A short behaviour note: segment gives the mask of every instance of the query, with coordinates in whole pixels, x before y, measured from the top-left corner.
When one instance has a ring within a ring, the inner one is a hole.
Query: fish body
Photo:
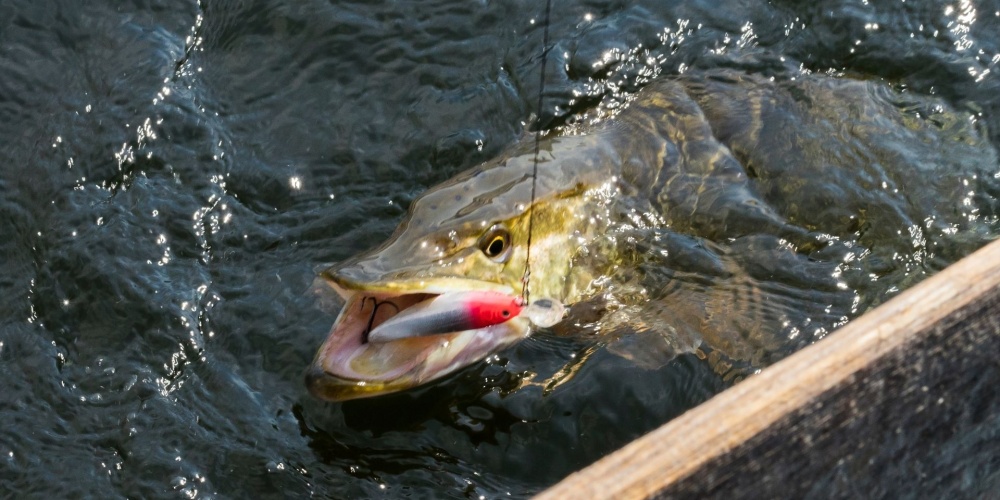
[[[994,228],[996,207],[985,179],[997,171],[996,155],[969,114],[951,111],[936,100],[899,94],[883,84],[808,75],[780,82],[731,70],[661,80],[646,87],[615,117],[541,140],[536,171],[533,139],[513,146],[504,154],[427,191],[413,203],[398,229],[383,245],[323,271],[322,277],[347,302],[306,376],[312,394],[335,401],[395,392],[437,379],[526,338],[531,326],[525,314],[501,323],[456,325],[456,331],[406,330],[407,310],[449,294],[479,292],[517,298],[529,267],[528,294],[570,305],[608,296],[623,309],[633,306],[653,312],[653,329],[681,350],[704,344],[733,358],[765,365],[794,338],[788,325],[822,320],[824,330],[878,302],[882,294],[860,292],[873,272],[907,285],[907,275],[884,263],[894,254],[913,255],[913,228],[927,239],[966,235],[979,242]],[[961,210],[962,198],[977,208],[974,217]],[[796,282],[814,274],[817,282]]]

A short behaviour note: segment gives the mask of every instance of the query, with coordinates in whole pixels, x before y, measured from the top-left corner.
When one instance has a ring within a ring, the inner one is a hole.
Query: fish
[[[397,229],[382,245],[321,271],[320,277],[345,303],[306,374],[307,389],[318,398],[336,402],[403,391],[437,380],[528,338],[537,327],[526,313],[477,324],[450,310],[480,294],[509,301],[519,297],[543,298],[534,309],[551,313],[541,323],[573,326],[577,305],[601,304],[597,318],[619,333],[651,331],[675,353],[698,351],[762,366],[819,337],[881,301],[935,265],[936,253],[914,251],[915,241],[969,240],[968,252],[996,229],[996,154],[973,115],[934,98],[899,91],[886,82],[804,74],[779,79],[730,69],[663,78],[647,85],[609,117],[589,120],[539,139],[527,137],[496,157],[431,188],[414,201]],[[459,321],[443,320],[426,312],[430,306]],[[924,258],[912,268],[898,256]]]

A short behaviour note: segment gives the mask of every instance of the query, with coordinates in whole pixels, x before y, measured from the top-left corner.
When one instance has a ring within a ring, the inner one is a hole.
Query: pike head
[[[589,155],[584,163],[572,161],[586,154],[592,141],[582,136],[556,138],[545,143],[532,198],[533,153],[526,147],[508,158],[484,164],[432,189],[414,201],[404,221],[385,244],[324,271],[321,276],[346,302],[328,337],[319,350],[306,378],[310,391],[319,398],[335,401],[366,397],[407,389],[446,375],[513,344],[529,335],[529,323],[523,316],[482,328],[427,335],[392,335],[393,341],[369,342],[368,333],[407,308],[448,292],[489,291],[517,297],[522,293],[522,279],[529,256],[528,241],[531,229],[529,294],[531,298],[550,297],[567,303],[578,299],[591,282],[590,271],[574,265],[574,256],[600,229],[602,218],[594,216],[592,208],[600,205],[602,185],[606,192],[610,175],[592,167],[601,162]]]

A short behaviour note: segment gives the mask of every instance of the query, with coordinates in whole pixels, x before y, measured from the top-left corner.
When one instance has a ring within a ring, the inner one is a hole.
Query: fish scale
[[[484,327],[447,332],[472,325],[467,319],[398,314],[395,326],[410,322],[411,332],[390,333],[391,317],[371,332],[376,341],[364,343],[368,317],[353,310],[367,299],[398,301],[402,309],[435,296],[476,291],[518,297],[529,264],[531,296],[552,299],[552,304],[603,303],[597,324],[578,328],[586,336],[598,331],[611,340],[627,335],[631,324],[681,337],[664,345],[701,345],[709,362],[758,369],[854,318],[935,269],[939,253],[951,255],[947,242],[979,241],[996,228],[997,216],[991,204],[973,205],[990,197],[974,189],[994,189],[997,155],[969,115],[935,98],[896,92],[884,83],[805,74],[784,80],[731,70],[714,70],[658,80],[648,85],[614,117],[575,129],[571,135],[550,134],[536,142],[528,140],[432,189],[415,200],[396,233],[382,245],[321,273],[348,303],[309,370],[310,390],[321,398],[340,400],[394,392],[435,380],[524,339],[544,322],[544,308]],[[488,252],[488,234],[503,234],[505,244]],[[911,240],[916,229],[924,243],[916,248]]]

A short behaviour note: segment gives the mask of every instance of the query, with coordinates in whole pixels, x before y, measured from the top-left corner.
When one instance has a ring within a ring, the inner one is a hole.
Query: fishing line
[[[525,305],[529,305],[530,261],[533,223],[534,206],[536,194],[537,175],[540,150],[540,140],[542,132],[541,123],[544,89],[545,88],[547,55],[549,50],[549,30],[551,6],[551,0],[546,0],[546,5],[543,23],[543,36],[540,78],[537,107],[537,121],[536,126],[530,202],[529,209],[528,228],[525,269],[522,279],[522,299]]]

